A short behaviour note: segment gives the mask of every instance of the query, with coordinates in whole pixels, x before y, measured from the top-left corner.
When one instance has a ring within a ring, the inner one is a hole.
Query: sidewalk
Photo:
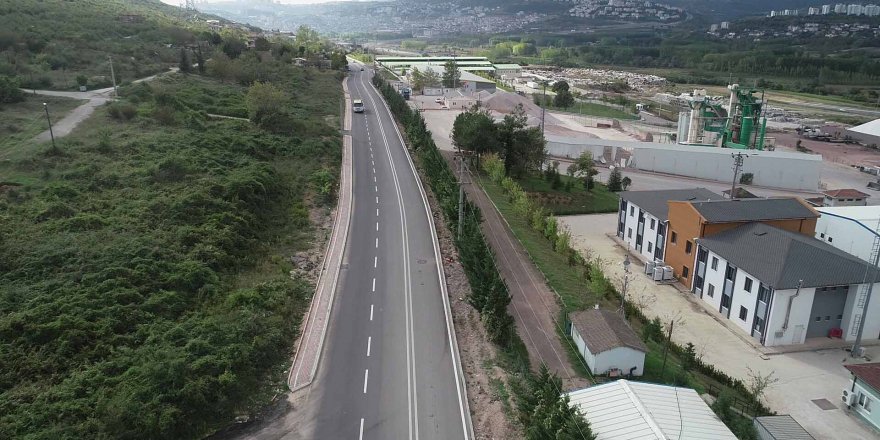
[[[296,346],[295,356],[288,378],[288,387],[294,392],[304,388],[312,383],[320,361],[342,261],[349,228],[352,205],[352,140],[350,135],[344,135],[343,140],[343,153],[339,197],[332,234],[328,243],[318,283],[309,310],[303,320],[304,324],[300,338]]]
[[[750,370],[766,375],[771,373],[779,380],[766,391],[766,399],[771,409],[782,414],[790,414],[818,439],[839,440],[858,440],[876,438],[878,434],[837,405],[841,391],[852,381],[849,372],[843,367],[844,363],[855,363],[842,348],[825,348],[823,341],[812,342],[803,348],[809,351],[786,352],[790,347],[771,349],[760,347],[747,335],[727,320],[702,305],[699,299],[673,285],[658,285],[646,276],[640,260],[634,260],[628,279],[627,299],[639,305],[649,318],[658,317],[667,325],[672,320],[676,321],[672,338],[678,344],[693,343],[702,359],[733,377],[748,381]],[[616,229],[617,213],[608,214],[559,217],[559,221],[572,232],[573,246],[589,258],[602,260],[603,269],[611,281],[620,289],[623,279],[623,261],[627,251],[607,235]],[[871,345],[865,348],[868,356],[876,359],[880,353],[880,345]],[[815,403],[814,399],[826,399],[834,405],[831,410],[823,410]]]

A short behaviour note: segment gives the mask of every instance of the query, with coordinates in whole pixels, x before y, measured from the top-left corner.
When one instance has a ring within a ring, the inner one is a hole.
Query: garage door
[[[807,338],[820,337],[827,337],[830,329],[841,327],[842,317],[846,301],[849,286],[840,286],[836,287],[818,288],[817,287],[811,312],[811,316],[806,336]]]

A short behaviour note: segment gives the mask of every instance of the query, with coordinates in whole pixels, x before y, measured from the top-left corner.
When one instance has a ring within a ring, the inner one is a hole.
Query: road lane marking
[[[379,229],[379,222],[377,222],[376,225],[376,230],[378,233]]]
[[[373,174],[377,173],[376,172],[374,166],[372,169]]]
[[[376,283],[376,278],[373,278],[372,283],[372,291],[375,292],[376,288],[375,289]]]
[[[368,378],[368,374],[369,370],[367,369],[365,369],[364,383],[363,392],[365,395],[367,392]]]
[[[375,247],[378,248],[378,243],[379,241],[378,236],[375,240]]]
[[[374,183],[377,182],[376,177],[374,174],[373,178],[374,176]]]
[[[376,185],[374,185],[375,192],[378,192],[378,186]]]
[[[374,168],[375,164],[375,163],[372,159],[371,161],[371,164]]]
[[[374,306],[375,305],[371,304],[370,313],[370,321],[374,320],[373,319]]]
[[[377,257],[378,256],[374,257],[374,268],[378,267],[377,266]]]
[[[379,130],[383,139],[386,154],[389,160],[391,173],[397,197],[400,218],[402,227],[401,231],[403,259],[404,289],[406,333],[407,388],[409,400],[408,404],[409,416],[409,439],[419,440],[418,391],[415,362],[412,299],[412,283],[410,270],[409,259],[410,252],[408,242],[407,217],[403,204],[401,187],[390,146],[381,117],[377,118]],[[377,108],[375,100],[372,95],[368,94],[373,106]],[[414,172],[413,176],[418,180],[418,176]],[[362,86],[366,87],[362,78]],[[423,197],[423,202],[428,208]]]
[[[368,336],[367,352],[366,355],[368,357],[370,356],[371,348],[371,336]]]
[[[376,215],[378,218],[379,214],[379,210],[377,207],[376,211]]]
[[[376,200],[377,205],[379,202],[379,198],[377,195]]]

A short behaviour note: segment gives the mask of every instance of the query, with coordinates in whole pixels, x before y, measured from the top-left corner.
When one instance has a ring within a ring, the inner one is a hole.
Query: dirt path
[[[40,142],[44,142],[50,140],[52,135],[57,139],[65,136],[71,133],[78,125],[91,116],[97,107],[101,106],[112,100],[113,87],[84,92],[55,91],[47,90],[31,90],[23,89],[24,92],[39,95],[64,97],[76,99],[86,100],[86,102],[69,113],[63,118],[53,123],[52,134],[48,129],[35,137],[35,141]],[[133,84],[150,81],[166,73],[171,73],[176,72],[179,68],[171,68],[169,71],[132,81]]]
[[[557,333],[557,321],[560,311],[555,295],[547,286],[543,276],[534,264],[491,201],[477,182],[465,186],[468,197],[481,209],[483,217],[482,229],[496,256],[496,263],[502,277],[505,281],[512,297],[510,309],[516,322],[518,332],[527,347],[532,364],[536,367],[545,364],[553,372],[562,378],[567,388],[587,383],[577,375],[570,365],[567,354]],[[444,155],[456,173],[458,168],[453,159],[453,153],[443,151]],[[470,176],[467,181],[473,181]]]

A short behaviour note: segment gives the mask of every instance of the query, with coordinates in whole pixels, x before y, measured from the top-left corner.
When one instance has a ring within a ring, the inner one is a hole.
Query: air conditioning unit
[[[664,272],[664,268],[661,266],[656,266],[654,269],[652,277],[654,281],[662,281],[663,279]]]
[[[844,389],[842,392],[842,396],[841,397],[842,401],[845,405],[850,406],[854,405],[856,401],[856,393],[853,392],[848,389]]]
[[[664,268],[663,280],[667,281],[669,280],[673,280],[674,278],[674,270],[672,266],[664,266],[663,270]]]
[[[645,273],[650,275],[653,274],[654,270],[656,266],[655,262],[651,261],[647,261],[645,265]]]

